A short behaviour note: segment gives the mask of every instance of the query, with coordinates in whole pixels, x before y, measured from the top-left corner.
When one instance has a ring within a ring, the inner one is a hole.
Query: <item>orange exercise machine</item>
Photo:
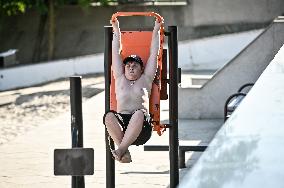
[[[165,32],[163,24],[160,29],[160,45],[157,70],[155,78],[153,82],[150,100],[149,112],[152,118],[153,130],[157,132],[157,134],[161,136],[164,131],[168,128],[170,128],[170,187],[177,187],[179,180],[178,155],[178,120],[177,122],[178,114],[178,97],[177,93],[179,80],[178,77],[178,70],[177,66],[178,62],[177,53],[177,26],[168,26],[168,32]],[[152,33],[152,29],[138,28],[139,29],[125,30],[121,30],[121,38],[122,50],[121,55],[123,59],[132,54],[139,54],[145,64],[149,56]],[[112,59],[111,55],[112,47],[112,26],[105,26],[105,54],[104,58],[105,70],[105,108],[106,112],[110,110],[116,110],[115,84],[111,69]],[[107,131],[106,132],[106,162],[106,188],[115,188],[115,164],[110,151],[110,148],[114,148],[112,140],[109,141]],[[167,84],[169,84],[169,124],[165,125],[160,123],[160,100],[168,100],[167,89]],[[118,12],[113,14],[111,19],[114,20],[121,16],[147,16],[154,17],[160,21],[164,20],[159,14],[152,12]],[[169,64],[169,79],[167,79],[167,50],[163,49],[164,36],[168,36]]]
[[[133,54],[139,54],[143,61],[145,66],[146,63],[150,54],[150,48],[152,35],[152,31],[143,31],[140,30],[136,31],[121,31],[121,40],[122,48],[121,55],[123,59]],[[160,46],[158,60],[158,66],[156,75],[152,85],[152,89],[150,99],[150,103],[149,107],[150,113],[152,120],[153,130],[157,132],[158,135],[162,135],[163,131],[165,131],[165,125],[160,124],[160,107],[161,77],[162,69],[166,69],[166,63],[164,68],[162,62],[163,49],[164,37],[164,29],[163,25],[160,29]],[[112,16],[111,21],[115,20],[119,16],[130,16],[134,15],[149,16],[154,16],[159,21],[163,21],[163,18],[159,15],[155,13],[151,12],[118,12]],[[116,110],[117,101],[116,103],[115,84],[113,74],[111,74],[111,99],[110,97],[111,110]],[[163,90],[163,94],[167,91]],[[166,97],[163,98],[167,99]]]

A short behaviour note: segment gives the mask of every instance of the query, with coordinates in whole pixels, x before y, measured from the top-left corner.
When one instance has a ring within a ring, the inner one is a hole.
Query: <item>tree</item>
[[[26,9],[27,3],[25,0],[0,0],[0,11],[1,15],[9,15],[7,16],[15,15],[20,13],[24,13]]]
[[[0,16],[11,16],[25,13],[27,9],[35,9],[41,13],[41,22],[46,22],[47,19],[48,31],[48,60],[52,60],[54,57],[55,38],[56,22],[56,10],[55,12],[56,7],[66,4],[74,4],[79,5],[84,8],[86,8],[90,6],[91,2],[93,2],[93,0],[0,0]],[[100,0],[96,1],[99,2],[103,5],[107,5],[109,1],[110,0]],[[41,23],[39,27],[44,27],[45,23]],[[39,31],[43,32],[43,29],[39,29]]]
[[[55,7],[54,0],[49,0],[48,3],[48,60],[49,60],[53,59],[54,55],[54,50],[55,44],[54,46],[55,40],[55,10],[54,12]]]

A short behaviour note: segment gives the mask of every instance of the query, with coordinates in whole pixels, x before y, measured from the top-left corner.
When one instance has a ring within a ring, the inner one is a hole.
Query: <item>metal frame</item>
[[[134,5],[132,4],[139,5],[186,5],[190,3],[186,0],[120,0],[116,1],[114,0],[110,0],[112,1],[108,1],[108,5]],[[98,1],[95,1],[91,4],[94,5],[100,5]]]
[[[176,187],[179,183],[179,174],[178,151],[179,146],[178,135],[178,56],[177,33],[177,26],[169,26],[168,29],[169,38],[168,38],[169,60],[169,74],[170,78],[169,83],[169,117],[170,129],[169,136],[170,168],[170,188],[172,188]]]
[[[237,106],[233,106],[233,109],[229,109],[228,106],[229,104],[232,100],[233,99],[235,98],[237,100],[237,104],[239,104],[243,98],[247,95],[244,93],[234,93],[236,94],[231,94],[233,95],[229,96],[225,103],[224,108],[224,122],[228,119],[231,114],[228,113],[232,113],[235,110]]]
[[[244,91],[242,90],[246,88],[246,87],[250,87],[254,86],[254,83],[249,83],[245,84],[239,88],[238,92],[240,93]]]
[[[112,27],[110,26],[106,26],[104,27],[105,31],[105,49],[104,60],[105,88],[105,112],[108,112],[110,109],[110,89],[111,79],[111,75],[112,55],[111,57],[112,51]],[[106,128],[105,129],[105,133],[106,153],[106,188],[114,188],[115,186],[115,163],[111,153],[111,148],[114,148],[114,143],[113,141],[108,134]]]
[[[207,146],[208,145],[203,145],[191,146],[186,145],[182,146],[179,146],[179,168],[184,168],[186,167],[185,162],[185,153],[186,151],[203,152],[206,150]],[[169,146],[167,145],[146,145],[148,146],[144,146],[144,151],[169,151]]]
[[[245,96],[246,96],[247,92],[243,92],[244,89],[248,87],[253,87],[254,85],[254,83],[248,83],[243,85],[238,89],[237,93],[235,93],[229,96],[225,102],[224,109],[224,122],[226,121],[237,107],[241,101],[242,101]],[[232,98],[233,99],[237,100],[236,104],[230,108],[230,103],[232,102]]]
[[[178,76],[178,56],[177,33],[177,26],[168,26],[168,32],[165,33],[168,38],[169,60],[169,71],[170,75],[169,82],[169,112],[170,132],[169,137],[170,143],[169,147],[170,159],[170,187],[172,188],[176,187],[179,183],[179,162],[178,157],[179,153],[178,130],[178,84],[180,80]],[[105,79],[105,110],[107,113],[110,109],[110,95],[111,73],[111,68],[112,60],[111,56],[112,48],[111,49],[112,41],[112,26],[105,26],[105,52],[104,57]],[[110,138],[106,130],[105,132],[106,152],[106,188],[115,188],[115,164],[111,154],[110,149],[114,147],[113,141]]]

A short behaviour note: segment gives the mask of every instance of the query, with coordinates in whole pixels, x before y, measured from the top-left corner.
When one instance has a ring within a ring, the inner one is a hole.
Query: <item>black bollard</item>
[[[70,77],[70,94],[71,114],[71,128],[72,144],[72,148],[78,148],[78,147],[82,148],[83,146],[83,128],[82,107],[82,100],[81,81],[81,77],[79,76],[72,76],[74,77]],[[72,188],[85,188],[85,185],[84,176],[72,176]]]

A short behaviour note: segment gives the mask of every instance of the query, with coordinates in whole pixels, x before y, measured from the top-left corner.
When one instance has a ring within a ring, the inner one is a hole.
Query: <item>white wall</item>
[[[68,77],[74,75],[81,75],[93,73],[102,73],[104,70],[104,59],[103,54],[99,54],[95,55],[91,55],[74,58],[55,61],[50,62],[5,69],[0,70],[0,91],[17,88],[30,86],[43,83],[61,78]],[[215,37],[207,38],[191,41],[180,42],[178,47],[179,59],[179,67],[185,70],[215,70],[221,68],[255,38],[261,31],[259,30],[235,34],[229,34]]]
[[[207,25],[219,25],[237,23],[258,23],[267,22],[272,20],[276,17],[284,13],[284,0],[192,0],[192,20],[194,26]]]
[[[264,30],[254,30],[254,31],[223,35],[212,37],[195,40],[179,42],[178,56],[179,63],[179,67],[185,70],[216,70],[224,66],[228,62],[236,55],[246,46],[260,34]]]
[[[103,54],[87,56],[55,61],[33,65],[30,65],[0,70],[0,91],[30,86],[43,83],[61,78],[68,77],[74,75],[81,75],[93,73],[99,73],[103,72],[104,68],[104,64]]]

